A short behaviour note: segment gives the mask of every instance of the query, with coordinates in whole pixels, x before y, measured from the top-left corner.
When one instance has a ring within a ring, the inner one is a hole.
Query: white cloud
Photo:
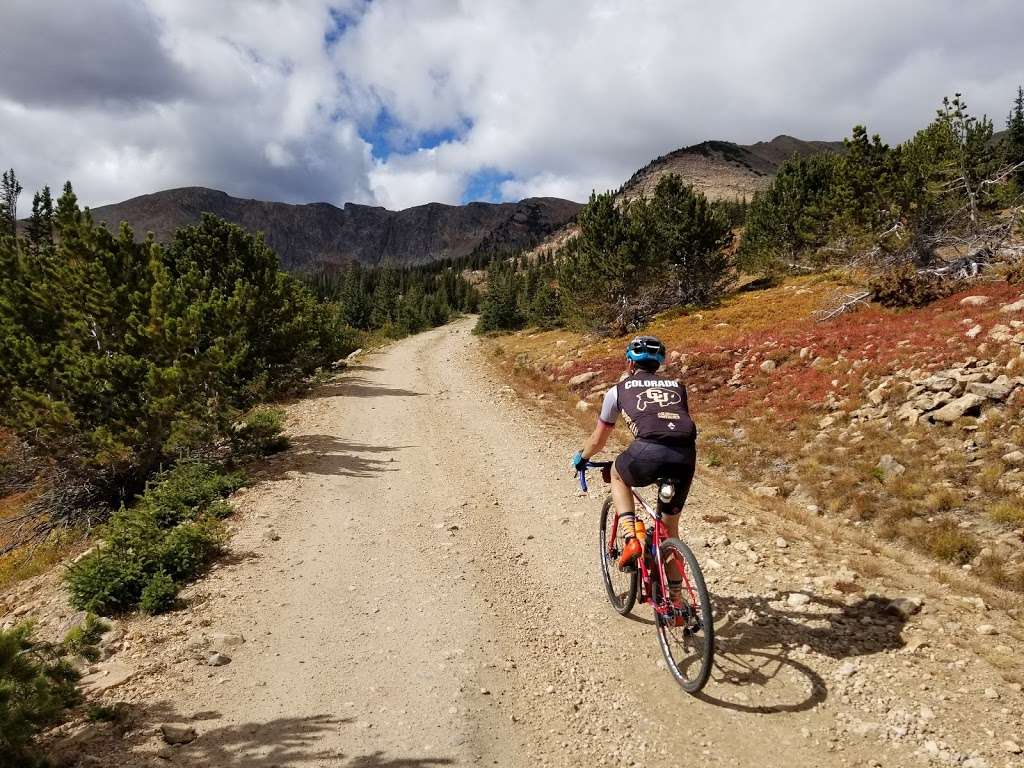
[[[839,139],[860,121],[896,142],[929,120],[943,95],[964,91],[973,110],[993,114],[999,126],[1024,72],[1018,44],[1024,5],[1011,0],[967,4],[954,0],[835,0],[741,0],[713,5],[692,0],[523,0],[514,4],[497,0],[220,0],[95,0],[91,2],[10,0],[0,32],[0,119],[5,127],[0,165],[14,165],[29,189],[71,178],[85,203],[98,204],[171,186],[200,184],[247,196],[295,201],[372,202],[398,207],[434,201],[457,202],[481,171],[495,171],[502,196],[555,195],[584,200],[591,190],[616,187],[650,158],[709,137],[751,142],[783,133],[818,139]],[[371,157],[369,141],[386,140],[393,152],[383,160]],[[445,139],[430,149],[418,149],[424,136]]]
[[[507,196],[556,193],[583,200],[592,188],[615,187],[654,156],[710,137],[750,142],[785,133],[816,139],[838,139],[859,121],[896,142],[927,122],[943,95],[963,89],[975,109],[1003,115],[1018,83],[1024,81],[1024,61],[1018,50],[1024,7],[1010,0],[967,5],[951,0],[917,0],[819,3],[808,0],[751,0],[721,4],[653,0],[640,4],[626,0],[509,3],[377,0],[336,50],[335,57],[357,102],[384,106],[410,131],[439,131],[471,120],[472,128],[432,156],[413,160],[434,174],[462,173],[490,165],[514,174],[501,188]],[[387,162],[409,164],[403,156]]]
[[[27,0],[19,0],[14,14],[5,12],[0,48],[30,32],[35,55],[8,62],[0,84],[0,116],[6,129],[1,164],[14,165],[29,190],[45,184],[57,187],[70,177],[84,203],[96,205],[173,186],[204,185],[239,195],[290,201],[373,202],[367,174],[372,166],[369,145],[360,137],[354,119],[338,114],[342,105],[335,69],[322,41],[331,21],[327,2],[180,2],[176,0],[97,0],[88,4],[66,0],[37,13]],[[83,62],[93,62],[86,78],[72,75]],[[33,91],[43,70],[42,92]],[[87,30],[102,28],[104,34],[91,37]],[[87,4],[89,20],[81,19]]]

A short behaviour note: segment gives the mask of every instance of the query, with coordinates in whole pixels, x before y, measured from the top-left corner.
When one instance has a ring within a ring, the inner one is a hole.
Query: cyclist
[[[576,471],[584,470],[588,460],[603,449],[621,413],[635,440],[614,461],[611,474],[612,482],[611,491],[620,527],[627,540],[618,562],[620,570],[632,570],[642,550],[635,527],[635,508],[631,488],[649,485],[662,478],[674,481],[675,495],[670,504],[671,512],[663,517],[669,536],[678,537],[679,515],[690,488],[696,464],[696,427],[689,414],[687,393],[684,385],[674,378],[657,377],[656,373],[665,360],[665,345],[655,337],[641,335],[630,342],[626,350],[628,365],[626,376],[606,392],[595,429],[582,448],[571,458]],[[669,575],[671,599],[678,601],[682,582]]]

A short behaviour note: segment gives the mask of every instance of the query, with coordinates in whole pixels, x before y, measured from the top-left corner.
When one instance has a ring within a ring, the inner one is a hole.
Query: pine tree
[[[0,180],[0,235],[17,236],[17,201],[23,189],[13,169],[4,171]]]
[[[53,248],[53,232],[54,212],[50,189],[47,185],[42,190],[34,195],[31,215],[26,226],[26,236],[29,246],[29,251],[34,257]]]
[[[1024,163],[1024,87],[1019,86],[1017,95],[1010,113],[1007,119],[1007,132],[1005,144],[1006,161],[1014,166]],[[1024,164],[1015,171],[1014,176],[1018,189],[1024,191]]]
[[[495,259],[488,268],[487,279],[487,290],[481,302],[480,318],[477,327],[477,332],[506,331],[522,328],[526,320],[520,308],[520,282],[513,265],[501,259]]]

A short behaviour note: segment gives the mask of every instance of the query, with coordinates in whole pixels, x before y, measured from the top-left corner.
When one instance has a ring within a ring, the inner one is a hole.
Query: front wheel
[[[687,545],[678,539],[670,538],[662,543],[660,551],[667,578],[682,578],[681,602],[675,605],[665,595],[667,590],[660,589],[658,573],[653,576],[656,583],[655,617],[660,643],[668,668],[682,688],[690,693],[696,693],[704,687],[710,675],[714,651],[714,629],[711,602],[697,559]]]
[[[621,615],[628,614],[635,604],[638,584],[638,574],[635,570],[631,572],[621,572],[618,568],[617,561],[622,552],[625,542],[624,530],[614,525],[616,518],[616,511],[610,495],[605,501],[601,511],[599,541],[599,552],[602,575],[608,598],[614,609]],[[615,537],[611,538],[613,527],[616,532]]]

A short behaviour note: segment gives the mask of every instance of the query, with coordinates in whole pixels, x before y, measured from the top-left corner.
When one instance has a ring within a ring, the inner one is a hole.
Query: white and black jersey
[[[609,389],[605,396],[599,418],[608,425],[614,425],[620,413],[635,438],[673,446],[692,445],[696,437],[696,427],[689,414],[686,387],[676,379],[658,378],[650,372],[639,371]]]

